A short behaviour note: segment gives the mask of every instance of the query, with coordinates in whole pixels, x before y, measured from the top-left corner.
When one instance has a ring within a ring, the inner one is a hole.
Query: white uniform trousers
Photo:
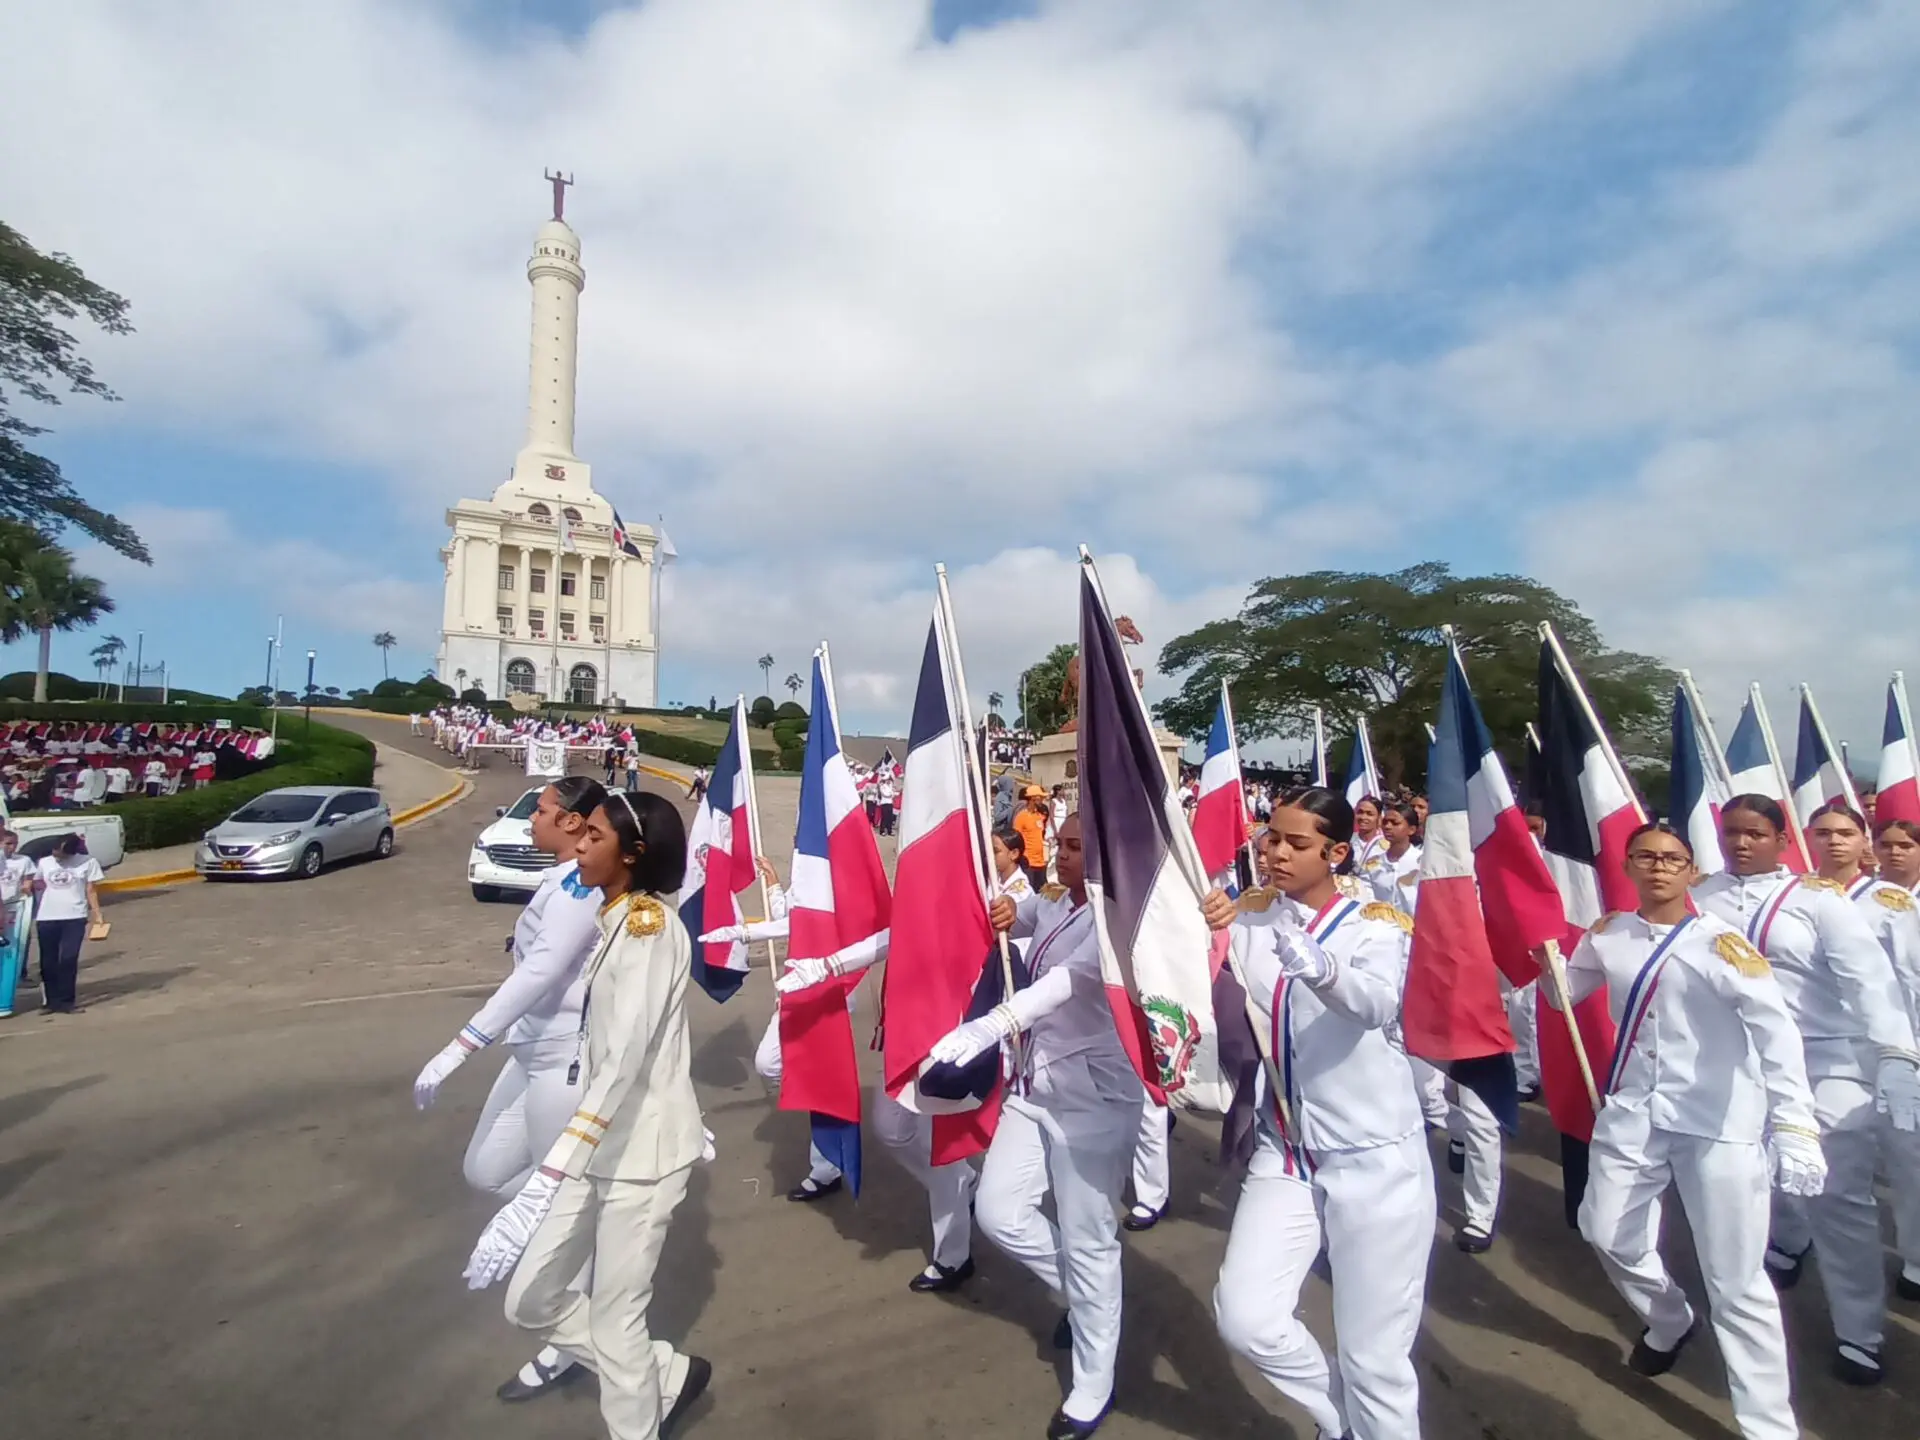
[[[1888,1117],[1876,1113],[1873,1090],[1864,1080],[1827,1076],[1813,1079],[1815,1106],[1829,1173],[1823,1194],[1807,1199],[1774,1195],[1770,1244],[1794,1256],[1814,1247],[1837,1341],[1878,1351],[1884,1337],[1886,1290],[1882,1244],[1874,1182],[1876,1166],[1883,1165],[1890,1185],[1898,1241],[1907,1272],[1920,1278],[1920,1133],[1896,1131]]]
[[[1655,1349],[1672,1349],[1694,1324],[1694,1311],[1658,1253],[1660,1197],[1670,1184],[1676,1187],[1688,1219],[1707,1292],[1712,1325],[1725,1363],[1736,1421],[1745,1440],[1793,1440],[1799,1433],[1791,1407],[1787,1351],[1777,1294],[1763,1270],[1768,1221],[1769,1165],[1759,1143],[1713,1141],[1657,1129],[1644,1113],[1607,1107],[1597,1121],[1590,1153],[1590,1176],[1579,1216],[1580,1231],[1594,1247],[1609,1278],[1648,1330],[1647,1341]]]
[[[599,1375],[602,1416],[611,1440],[657,1440],[660,1421],[686,1381],[689,1359],[649,1334],[647,1317],[657,1265],[673,1213],[688,1192],[690,1166],[655,1182],[568,1179],[561,1183],[552,1205],[514,1271],[504,1303],[508,1319],[571,1357],[588,1362]],[[595,1275],[590,1296],[579,1289],[574,1279],[590,1261]]]
[[[1539,1087],[1540,1079],[1536,1023],[1537,1019],[1536,1004],[1537,985],[1537,981],[1510,992],[1507,997],[1506,1006],[1510,1023],[1516,1042],[1515,1060],[1516,1080],[1522,1093]]]
[[[776,1097],[783,1073],[783,1059],[778,1025],[779,1013],[777,1007],[755,1052],[755,1069]],[[842,1171],[809,1141],[810,1179],[817,1185],[826,1185],[841,1177]]]
[[[870,1116],[874,1132],[897,1161],[921,1184],[928,1194],[933,1241],[932,1260],[947,1270],[957,1269],[971,1258],[972,1207],[979,1174],[965,1160],[937,1166],[931,1163],[933,1118],[915,1113],[887,1095],[883,1089],[873,1091]]]
[[[507,1199],[517,1195],[556,1142],[580,1102],[584,1087],[578,1076],[572,1085],[566,1080],[579,1046],[573,1037],[512,1045],[507,1059],[486,1100],[463,1162],[463,1173],[469,1186]]]
[[[1144,1099],[1132,1163],[1132,1182],[1135,1204],[1157,1212],[1166,1209],[1170,1199],[1170,1113],[1169,1108],[1156,1104],[1149,1095]]]
[[[1113,1390],[1122,1308],[1121,1247],[1115,1208],[1140,1125],[1138,1094],[1105,1100],[1094,1090],[1084,1064],[1070,1058],[1053,1071],[1078,1070],[1071,1096],[1008,1096],[982,1170],[976,1218],[983,1233],[1066,1302],[1073,1330],[1073,1386],[1063,1405],[1071,1419],[1092,1420],[1101,1412]],[[1058,1227],[1040,1210],[1051,1189]]]
[[[1418,1381],[1411,1354],[1422,1314],[1437,1204],[1432,1169],[1424,1135],[1417,1133],[1387,1146],[1307,1157],[1298,1149],[1291,1174],[1284,1154],[1263,1139],[1243,1184],[1214,1298],[1215,1318],[1225,1344],[1251,1362],[1280,1392],[1306,1409],[1323,1431],[1359,1440],[1419,1440]],[[1325,1354],[1297,1314],[1301,1289],[1324,1241],[1331,1269],[1337,1369],[1330,1371]]]
[[[1502,1187],[1503,1141],[1498,1121],[1479,1096],[1468,1087],[1454,1084],[1455,1102],[1449,1109],[1448,1139],[1463,1146],[1465,1167],[1462,1179],[1462,1205],[1465,1230],[1490,1237],[1495,1230]]]
[[[1449,1107],[1446,1096],[1447,1079],[1444,1072],[1424,1060],[1409,1055],[1408,1060],[1423,1115],[1428,1126],[1436,1129],[1445,1127],[1448,1122]]]

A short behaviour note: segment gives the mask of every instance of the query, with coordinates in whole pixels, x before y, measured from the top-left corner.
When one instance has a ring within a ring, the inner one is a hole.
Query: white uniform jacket
[[[1909,1017],[1915,1024],[1920,1039],[1920,908],[1916,907],[1912,893],[1901,886],[1863,875],[1847,887],[1849,896],[1888,955],[1907,1000]]]
[[[1050,885],[1046,891],[1018,902],[1010,939],[1030,941],[1026,954],[1033,981],[1015,1008],[1022,1016],[1037,1011],[1027,1028],[1023,1051],[1030,1092],[1037,1098],[1081,1087],[1082,1066],[1096,1093],[1080,1097],[1090,1103],[1127,1097],[1138,1103],[1141,1086],[1123,1047],[1106,993],[1091,909]]]
[[[1712,913],[1692,917],[1680,927],[1655,927],[1635,913],[1605,916],[1581,941],[1568,963],[1569,985],[1575,1004],[1605,985],[1620,1038],[1606,1082],[1605,1106],[1643,1111],[1660,1130],[1712,1140],[1759,1143],[1768,1125],[1818,1133],[1801,1042],[1781,987],[1757,949],[1736,929]]]
[[[1724,871],[1704,879],[1693,891],[1696,905],[1737,928],[1767,958],[1805,1043],[1808,1072],[1816,1078],[1831,1076],[1873,1082],[1872,1056],[1861,1053],[1864,1041],[1886,1052],[1919,1058],[1906,1003],[1890,962],[1841,886],[1815,877],[1793,876],[1783,869],[1762,876],[1741,876]]]
[[[577,863],[570,861],[548,868],[515,924],[513,939],[513,972],[468,1024],[468,1030],[483,1044],[503,1038],[515,1044],[573,1037],[578,1032],[585,963],[600,937],[597,918],[601,892],[580,882]]]
[[[1393,1144],[1421,1130],[1424,1122],[1404,1055],[1389,1039],[1389,1027],[1397,1022],[1408,957],[1408,923],[1403,913],[1376,902],[1364,904],[1342,896],[1314,916],[1289,899],[1258,890],[1243,898],[1241,912],[1230,930],[1231,955],[1254,1002],[1270,1019],[1271,1055],[1286,1091],[1295,1134],[1279,1136],[1271,1105],[1261,1106],[1261,1139],[1272,1145],[1290,1139],[1312,1151],[1351,1151]],[[1288,930],[1305,932],[1305,942],[1323,953],[1329,966],[1326,980],[1318,985],[1283,977],[1282,938]]]
[[[690,981],[691,941],[675,913],[654,896],[642,894],[623,897],[598,918],[602,939],[587,966],[581,1029],[585,1090],[581,1104],[545,1160],[546,1166],[571,1178],[658,1181],[700,1159],[705,1145],[702,1119],[690,1072],[691,1048],[685,1001]]]
[[[1422,847],[1411,843],[1397,862],[1382,848],[1368,864],[1362,876],[1371,886],[1374,898],[1411,915],[1415,912],[1422,857]]]

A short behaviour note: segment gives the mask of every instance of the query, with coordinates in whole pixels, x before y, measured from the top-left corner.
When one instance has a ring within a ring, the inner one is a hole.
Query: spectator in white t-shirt
[[[77,1012],[76,995],[79,954],[89,925],[102,923],[97,886],[104,875],[97,861],[86,852],[83,838],[77,834],[66,834],[56,840],[52,854],[40,858],[32,884],[38,898],[36,924],[45,1013],[69,1014]]]
[[[117,760],[106,771],[106,796],[110,801],[125,798],[130,792],[132,785],[132,774],[123,761]]]
[[[148,796],[157,796],[163,793],[166,784],[167,772],[166,762],[156,753],[146,763],[143,773],[145,790]]]

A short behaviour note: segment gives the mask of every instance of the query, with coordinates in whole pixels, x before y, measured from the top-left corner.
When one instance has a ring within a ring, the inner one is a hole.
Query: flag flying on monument
[[[1199,778],[1199,791],[1192,822],[1192,831],[1203,869],[1209,876],[1218,877],[1233,868],[1237,854],[1247,842],[1247,815],[1241,769],[1226,685],[1223,680],[1217,710],[1209,736]]]
[[[1727,761],[1719,754],[1703,714],[1698,713],[1689,685],[1684,681],[1676,686],[1673,709],[1670,796],[1670,811],[1673,822],[1685,834],[1692,849],[1696,868],[1703,874],[1717,873],[1725,868],[1719,835],[1721,810],[1734,793],[1727,780]]]
[[[1000,1102],[1000,1051],[998,1046],[930,1092],[919,1083],[934,1067],[927,1062],[933,1044],[971,1015],[984,976],[999,980],[999,960],[987,916],[983,840],[967,774],[966,738],[954,699],[956,671],[948,651],[942,607],[937,599],[916,690],[904,776],[890,942],[883,991],[883,1076],[888,1093],[912,1110],[933,1115],[932,1163],[940,1165],[981,1152],[992,1137]]]
[[[855,946],[879,948],[887,943],[891,898],[875,840],[841,748],[828,657],[824,647],[814,656],[811,715],[802,773],[790,895],[788,958],[825,958]],[[845,1175],[857,1195],[860,1175],[860,1083],[847,1000],[861,975],[855,974],[780,996],[779,1029],[784,1065],[779,1108],[812,1112],[813,1142]]]
[[[1893,819],[1920,824],[1920,757],[1902,674],[1896,671],[1889,685],[1874,821],[1877,826]]]
[[[638,559],[642,554],[637,545],[632,540],[629,532],[616,507],[610,507],[612,511],[612,528],[611,537],[613,545],[619,550]]]
[[[579,553],[572,522],[570,507],[562,506],[558,516],[558,550],[564,553]]]
[[[1077,754],[1086,881],[1109,999],[1124,1049],[1156,1103],[1180,1093],[1202,1108],[1224,1112],[1227,1098],[1220,1080],[1212,992],[1211,937],[1199,907],[1211,885],[1177,794],[1167,775],[1159,744],[1092,564],[1083,550],[1080,629],[1081,688]]]
[[[1350,757],[1344,792],[1350,806],[1357,807],[1361,799],[1371,796],[1378,797],[1381,793],[1366,719],[1360,716],[1356,725],[1353,749]]]
[[[1824,725],[1809,686],[1802,685],[1793,781],[1793,804],[1796,817],[1803,828],[1811,822],[1816,811],[1829,801],[1839,801],[1858,812],[1859,803],[1838,751]]]
[[[748,969],[748,944],[743,940],[701,944],[698,935],[741,924],[740,898],[756,883],[755,840],[757,833],[747,719],[743,698],[737,698],[728,735],[714,762],[708,789],[696,809],[688,840],[688,865],[677,906],[684,926],[694,939],[692,965],[693,980],[713,999],[724,1002],[740,988]]]

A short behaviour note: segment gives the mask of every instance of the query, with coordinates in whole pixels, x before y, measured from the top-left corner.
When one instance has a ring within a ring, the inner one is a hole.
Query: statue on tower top
[[[557,172],[543,170],[544,178],[551,182],[553,187],[553,221],[564,221],[564,203],[565,189],[574,184],[574,177]]]

